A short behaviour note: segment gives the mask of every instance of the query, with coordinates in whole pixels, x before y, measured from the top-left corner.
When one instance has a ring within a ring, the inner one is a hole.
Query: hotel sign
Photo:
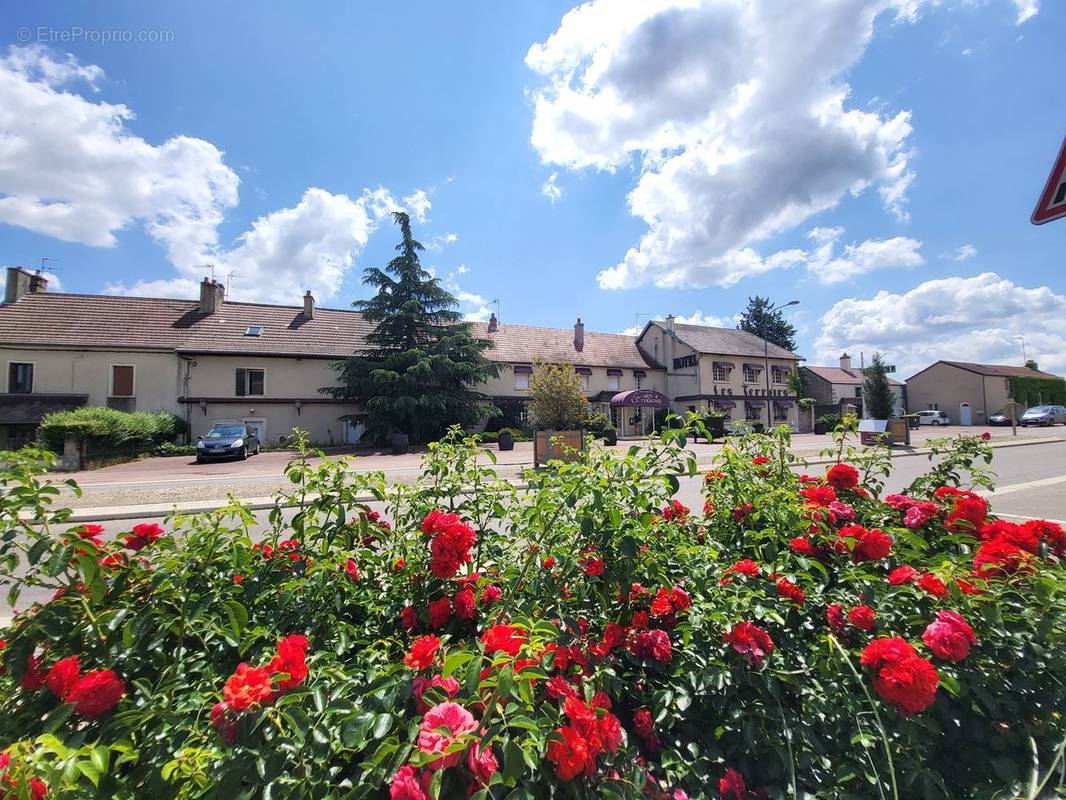
[[[696,367],[698,363],[698,355],[694,354],[673,358],[673,368],[676,370],[691,367]]]

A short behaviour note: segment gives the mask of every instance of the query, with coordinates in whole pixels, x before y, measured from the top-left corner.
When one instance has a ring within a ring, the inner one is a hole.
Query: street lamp
[[[1027,340],[1022,336],[1015,336],[1014,339],[1020,341],[1022,350],[1023,358],[1023,366],[1027,363],[1028,359],[1027,358],[1026,348]]]
[[[799,300],[793,300],[772,308],[765,312],[762,322],[762,336],[764,343],[764,367],[766,391],[767,423],[767,429],[768,433],[773,427],[772,418],[770,387],[770,369],[768,359],[768,341],[766,338],[766,327],[768,318],[774,313],[786,307],[794,306],[799,304]]]

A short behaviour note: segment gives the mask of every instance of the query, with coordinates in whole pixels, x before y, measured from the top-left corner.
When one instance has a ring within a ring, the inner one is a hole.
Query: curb
[[[217,500],[205,500],[176,504],[152,504],[76,509],[67,522],[74,523],[101,522],[138,517],[149,519],[164,518],[174,513],[190,514],[209,513],[229,505]],[[1066,437],[1047,437],[1020,441],[991,442],[993,449],[1050,444],[1058,442],[1066,442]],[[253,512],[275,508],[274,498],[269,496],[238,498],[244,507]],[[928,447],[911,450],[892,451],[891,459],[928,455],[931,451]],[[835,463],[835,458],[810,458],[805,462],[810,465],[819,465]],[[371,502],[377,499],[370,495],[354,497],[356,502]],[[710,468],[710,463],[697,464],[697,469],[702,470]],[[515,484],[521,489],[527,485],[523,482]]]

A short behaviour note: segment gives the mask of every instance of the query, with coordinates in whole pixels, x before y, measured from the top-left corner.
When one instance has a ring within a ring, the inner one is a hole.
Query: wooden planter
[[[549,430],[537,430],[534,434],[534,465],[539,466],[551,460],[574,461],[581,459],[584,448],[584,432],[580,430],[553,431]]]

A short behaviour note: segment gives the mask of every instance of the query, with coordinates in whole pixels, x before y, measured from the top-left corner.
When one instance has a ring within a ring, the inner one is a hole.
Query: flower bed
[[[1042,796],[1059,782],[1064,736],[1066,534],[1054,523],[995,520],[982,496],[957,487],[962,474],[983,485],[990,449],[976,438],[955,439],[904,495],[882,495],[885,461],[836,443],[836,464],[811,476],[796,474],[784,433],[733,441],[704,479],[706,507],[693,512],[677,501],[678,475],[696,476],[694,464],[669,432],[660,445],[620,458],[590,452],[584,461],[537,473],[521,491],[476,461],[476,444],[455,438],[433,446],[421,482],[387,488],[381,475],[349,474],[341,462],[290,465],[296,514],[274,511],[270,536],[256,543],[247,535],[252,518],[239,504],[205,517],[180,517],[111,537],[98,526],[69,524],[31,455],[5,455],[0,481],[0,569],[14,590],[46,587],[55,597],[18,614],[4,636],[0,705],[0,797],[359,797],[548,797],[943,797]],[[379,497],[382,515],[359,499]]]

